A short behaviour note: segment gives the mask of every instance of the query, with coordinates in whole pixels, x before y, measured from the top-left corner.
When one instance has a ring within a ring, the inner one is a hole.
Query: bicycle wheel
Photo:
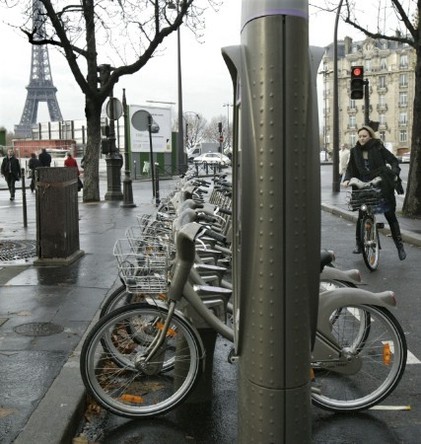
[[[362,252],[364,261],[366,265],[370,271],[374,271],[378,268],[379,262],[380,252],[379,235],[376,224],[374,216],[370,215],[365,215],[362,220],[361,228],[361,232]]]
[[[126,287],[123,283],[111,293],[106,299],[103,303],[101,308],[100,315],[100,319],[115,309],[129,304],[130,302],[131,304],[132,294],[127,291]],[[140,300],[136,302],[141,302]]]
[[[355,411],[367,409],[379,403],[393,392],[402,376],[405,369],[407,352],[405,336],[398,322],[392,314],[384,308],[370,305],[355,305],[342,308],[339,317],[336,321],[334,327],[341,327],[332,332],[341,349],[337,356],[325,361],[318,361],[317,357],[313,357],[312,367],[315,371],[315,377],[312,395],[312,400],[314,404],[322,408],[339,412]],[[361,317],[363,311],[370,319],[363,343],[355,341],[355,331],[360,331]]]
[[[102,305],[100,313],[100,319],[112,311],[124,306],[131,304],[135,304],[145,302],[145,299],[149,297],[153,299],[157,299],[162,300],[166,299],[166,295],[162,294],[155,294],[143,293],[139,292],[135,293],[130,292],[127,290],[125,285],[121,285],[109,295]]]
[[[167,412],[182,402],[194,387],[202,368],[202,361],[204,356],[202,343],[197,333],[185,320],[175,313],[173,316],[163,344],[149,362],[145,362],[143,358],[147,355],[149,347],[161,331],[166,320],[168,311],[162,308],[145,304],[133,304],[116,310],[108,314],[95,325],[86,338],[82,348],[80,365],[82,378],[87,390],[100,405],[115,414],[131,418],[147,417]]]

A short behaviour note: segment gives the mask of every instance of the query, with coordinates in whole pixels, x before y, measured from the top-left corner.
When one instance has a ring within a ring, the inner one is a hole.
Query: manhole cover
[[[57,334],[63,332],[64,328],[61,326],[53,323],[47,322],[36,322],[32,323],[28,323],[20,325],[14,328],[14,331],[19,334],[26,336],[47,336]]]
[[[0,262],[8,262],[35,257],[37,256],[36,247],[36,241],[32,240],[0,240]]]

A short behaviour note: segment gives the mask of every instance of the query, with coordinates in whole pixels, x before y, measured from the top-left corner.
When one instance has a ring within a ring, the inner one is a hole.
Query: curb
[[[80,374],[80,361],[81,349],[86,337],[99,318],[100,307],[89,325],[74,351],[69,356],[58,375],[38,405],[33,412],[25,426],[15,440],[13,444],[26,444],[30,443],[45,444],[66,444],[71,443],[76,435],[86,407],[86,390]],[[105,294],[104,301],[115,288],[114,284]]]
[[[322,210],[343,218],[344,219],[356,223],[358,217],[352,213],[342,210],[335,206],[323,203],[322,202],[321,207]],[[407,230],[401,229],[401,235],[404,242],[420,247],[421,247],[421,235],[418,235],[412,232]],[[386,223],[384,228],[379,230],[382,234],[387,235],[391,234],[390,230]]]

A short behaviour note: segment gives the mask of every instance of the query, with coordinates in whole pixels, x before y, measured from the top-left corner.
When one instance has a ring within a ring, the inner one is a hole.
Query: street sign
[[[108,102],[106,106],[106,113],[107,117],[114,120],[118,120],[122,115],[123,111],[123,107],[121,101],[117,98],[113,98],[108,101]],[[111,102],[112,100],[113,107],[112,114],[111,111]]]

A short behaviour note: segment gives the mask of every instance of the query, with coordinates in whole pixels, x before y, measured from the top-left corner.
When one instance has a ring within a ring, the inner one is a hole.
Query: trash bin
[[[73,168],[55,167],[41,167],[36,170],[36,212],[37,252],[38,258],[34,263],[38,265],[67,265],[79,259],[84,253],[80,248],[79,237],[78,187],[77,171]]]

